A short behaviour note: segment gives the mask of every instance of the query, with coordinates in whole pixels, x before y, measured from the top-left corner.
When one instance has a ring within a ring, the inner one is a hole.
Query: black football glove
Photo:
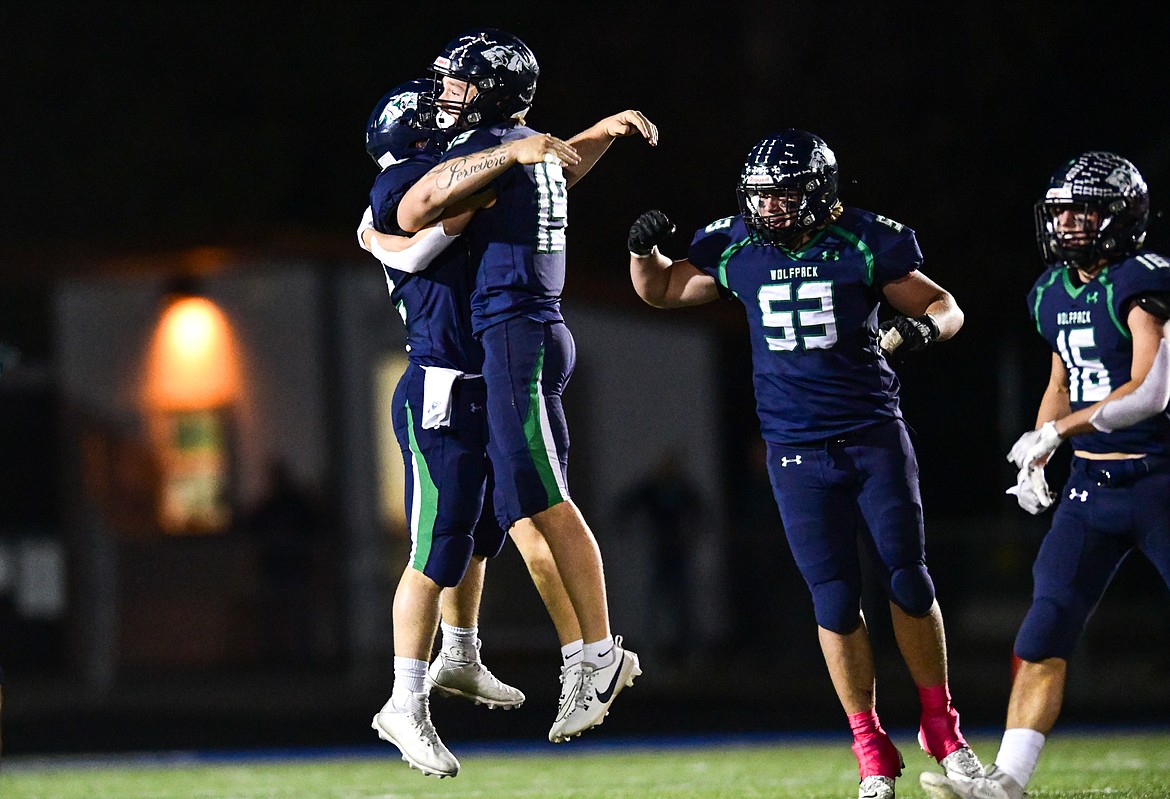
[[[940,333],[938,326],[928,314],[920,317],[899,316],[881,323],[879,334],[879,345],[888,356],[899,348],[904,352],[913,352],[924,348],[935,341]]]
[[[1155,293],[1151,292],[1139,296],[1137,300],[1138,304],[1147,312],[1164,322],[1170,319],[1170,293],[1164,292]]]
[[[641,258],[650,255],[654,247],[667,239],[675,230],[675,226],[664,213],[658,210],[652,210],[644,213],[634,222],[630,229],[628,237],[628,248],[631,253]]]

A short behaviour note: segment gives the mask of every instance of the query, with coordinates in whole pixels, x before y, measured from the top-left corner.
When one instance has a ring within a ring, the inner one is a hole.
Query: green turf
[[[405,799],[411,797],[465,797],[469,799],[745,799],[846,799],[857,796],[855,762],[844,740],[835,744],[782,742],[755,746],[615,750],[550,747],[539,753],[503,754],[473,749],[463,754],[460,777],[439,781],[409,770],[388,746],[386,758],[316,759],[270,762],[255,760],[206,765],[179,758],[166,762],[9,759],[0,773],[0,797],[7,799]],[[1170,734],[1074,734],[1056,735],[1047,748],[1029,794],[1035,799],[1164,799],[1170,795]],[[899,741],[910,760],[898,787],[899,798],[924,796],[917,785],[917,773],[933,764],[907,742]],[[978,738],[972,743],[987,759],[993,758],[997,741]]]

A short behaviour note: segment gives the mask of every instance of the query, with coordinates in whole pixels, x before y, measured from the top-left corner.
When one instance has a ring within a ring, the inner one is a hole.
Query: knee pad
[[[474,543],[472,535],[437,535],[432,538],[429,551],[425,557],[425,563],[419,566],[419,558],[417,553],[412,564],[440,586],[445,588],[457,586],[466,572],[472,555]]]
[[[817,624],[821,627],[837,634],[846,635],[854,631],[860,622],[860,585],[852,585],[844,580],[832,580],[810,586]]]
[[[919,562],[910,566],[897,568],[890,573],[889,586],[890,599],[910,616],[921,617],[929,613],[935,599],[935,591],[933,583],[925,564]]]
[[[1035,599],[1016,637],[1014,653],[1024,661],[1037,662],[1054,657],[1068,659],[1072,654],[1088,617],[1088,609],[1080,607],[1075,603],[1064,602],[1057,598],[1041,597]]]

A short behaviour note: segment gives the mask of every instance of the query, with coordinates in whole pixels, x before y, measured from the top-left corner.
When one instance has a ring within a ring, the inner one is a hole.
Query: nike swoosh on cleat
[[[607,688],[603,690],[598,690],[596,695],[599,700],[604,703],[608,703],[612,696],[621,674],[623,664],[619,664],[618,668],[615,671],[613,679]]]

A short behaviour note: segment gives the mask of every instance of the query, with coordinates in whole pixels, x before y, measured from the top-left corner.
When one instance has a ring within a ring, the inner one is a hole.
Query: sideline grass
[[[848,799],[856,796],[856,766],[846,742],[825,743],[786,738],[754,744],[653,747],[631,742],[628,747],[553,747],[516,752],[466,746],[461,755],[463,770],[458,778],[438,781],[408,769],[389,746],[384,758],[373,755],[297,759],[231,758],[216,762],[195,756],[100,759],[11,759],[0,772],[0,795],[6,799],[400,799],[442,797],[474,799],[624,799]],[[1122,733],[1104,732],[1058,734],[1047,748],[1029,795],[1035,799],[1164,799],[1170,795],[1170,733]],[[916,779],[932,762],[899,736],[899,742],[909,762],[897,789],[900,799],[923,796]],[[986,760],[993,758],[998,741],[979,737],[972,742]]]

